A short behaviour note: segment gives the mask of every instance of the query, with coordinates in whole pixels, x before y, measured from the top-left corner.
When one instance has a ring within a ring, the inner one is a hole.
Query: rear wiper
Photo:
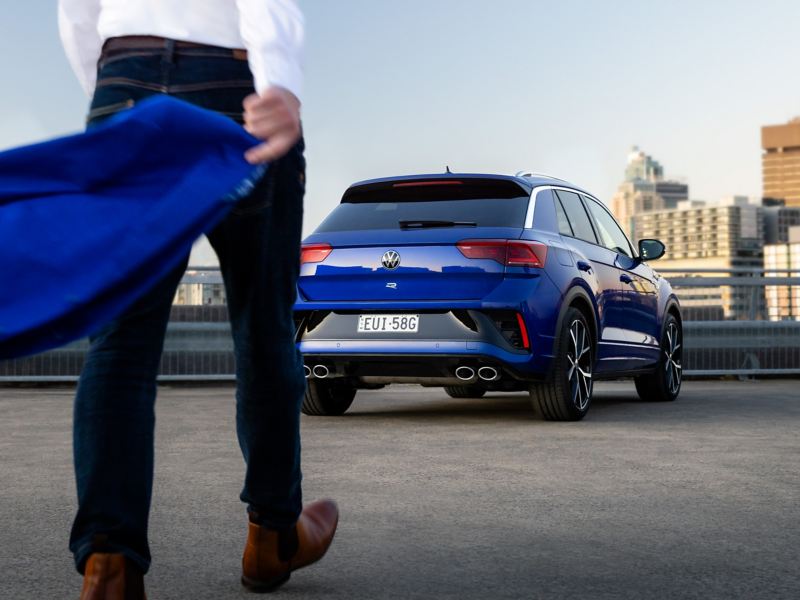
[[[477,223],[470,221],[457,221],[435,220],[404,220],[399,222],[400,229],[417,229],[426,228],[449,227],[477,227]]]

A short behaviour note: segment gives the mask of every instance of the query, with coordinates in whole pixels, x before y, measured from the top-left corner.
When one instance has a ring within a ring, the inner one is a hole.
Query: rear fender
[[[556,337],[562,328],[567,311],[576,300],[582,301],[586,307],[590,307],[589,314],[586,314],[587,311],[583,311],[589,322],[590,328],[593,334],[596,345],[600,338],[600,334],[597,315],[597,307],[594,296],[588,288],[583,286],[587,285],[582,281],[577,283],[567,291],[562,300],[556,325],[555,333]]]

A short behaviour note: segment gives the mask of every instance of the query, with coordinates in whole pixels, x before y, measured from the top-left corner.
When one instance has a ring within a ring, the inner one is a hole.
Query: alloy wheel
[[[571,402],[580,411],[584,411],[590,402],[592,387],[592,363],[591,340],[584,323],[577,319],[570,324],[569,331],[570,337],[567,355],[568,365],[567,377],[570,386]]]
[[[663,350],[666,358],[665,363],[665,369],[666,381],[670,394],[676,394],[681,385],[682,369],[681,361],[682,349],[679,329],[676,323],[670,322],[665,333],[664,347]]]

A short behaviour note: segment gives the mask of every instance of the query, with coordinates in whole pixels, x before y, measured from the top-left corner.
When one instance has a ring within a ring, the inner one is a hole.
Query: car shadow
[[[494,421],[506,419],[510,421],[531,420],[537,421],[541,420],[534,410],[527,394],[521,393],[490,393],[481,398],[467,399],[452,399],[437,389],[431,389],[429,394],[416,392],[412,393],[387,393],[383,390],[366,394],[360,393],[350,410],[340,418],[373,420],[378,419],[474,421]],[[614,413],[624,411],[631,403],[642,404],[635,392],[608,391],[604,390],[599,392],[593,397],[591,410],[588,417],[602,415],[610,416]]]

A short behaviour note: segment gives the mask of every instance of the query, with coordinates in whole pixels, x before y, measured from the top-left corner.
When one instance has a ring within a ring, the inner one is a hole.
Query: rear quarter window
[[[560,200],[555,195],[554,197],[559,233],[564,235],[573,236],[575,235]]]
[[[574,233],[572,235],[577,238],[592,243],[597,244],[597,240],[589,217],[578,194],[562,190],[557,190],[556,193],[561,203]]]

